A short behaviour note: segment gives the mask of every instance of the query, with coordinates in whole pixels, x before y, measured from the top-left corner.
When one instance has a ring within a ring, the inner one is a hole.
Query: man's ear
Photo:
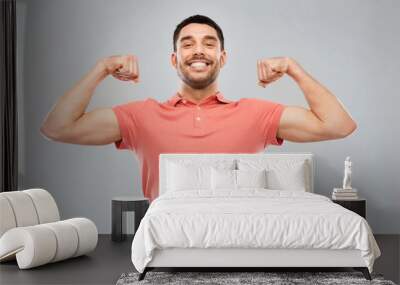
[[[177,57],[176,52],[173,52],[171,55],[171,63],[176,70],[177,67]]]
[[[226,65],[227,55],[225,50],[224,50],[221,52],[220,63],[221,68],[224,67],[225,63]]]

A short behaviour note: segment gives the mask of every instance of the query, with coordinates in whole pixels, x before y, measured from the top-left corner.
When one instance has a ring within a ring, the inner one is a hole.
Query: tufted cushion
[[[96,247],[98,239],[97,228],[93,222],[85,218],[73,218],[73,219],[32,226],[14,228],[6,232],[0,239],[0,261],[11,260],[15,255],[20,269],[26,269],[82,255],[91,251]]]
[[[29,226],[56,221],[60,220],[59,212],[55,201],[49,192],[43,189],[31,189],[20,191],[0,192],[0,211],[2,219],[0,226],[0,237],[8,230],[15,227]]]
[[[26,189],[28,190],[6,192],[0,193],[0,262],[17,259],[18,265],[20,269],[25,269],[82,255],[93,250],[97,244],[98,233],[95,224],[87,218],[76,218],[60,221],[60,215],[55,201],[49,192],[43,189]]]

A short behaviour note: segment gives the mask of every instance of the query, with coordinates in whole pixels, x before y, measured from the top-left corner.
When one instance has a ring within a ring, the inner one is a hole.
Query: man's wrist
[[[301,67],[294,59],[290,58],[289,59],[289,64],[287,74],[292,77],[295,81],[299,81],[302,77],[304,75],[304,71]]]
[[[95,65],[94,69],[97,75],[98,74],[101,78],[105,78],[108,74],[108,71],[106,65],[104,61],[104,59],[97,61]]]

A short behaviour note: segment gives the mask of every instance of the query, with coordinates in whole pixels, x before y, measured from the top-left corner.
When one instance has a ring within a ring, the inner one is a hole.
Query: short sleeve
[[[140,113],[143,111],[145,102],[144,100],[139,100],[123,104],[112,107],[117,119],[119,126],[121,137],[119,141],[114,142],[116,149],[129,149],[135,151],[137,147],[140,138],[139,134],[140,128]]]
[[[269,145],[282,145],[284,140],[281,138],[277,137],[280,121],[284,108],[285,110],[285,105],[266,100],[259,99],[260,120],[265,141],[265,148]]]

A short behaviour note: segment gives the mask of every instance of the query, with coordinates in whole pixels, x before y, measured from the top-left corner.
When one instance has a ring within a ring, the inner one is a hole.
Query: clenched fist
[[[272,58],[264,59],[257,61],[258,76],[259,81],[259,85],[265,88],[266,85],[272,82],[277,80],[281,77],[288,72],[290,59],[287,57],[276,57]]]
[[[111,56],[103,59],[103,63],[105,66],[107,73],[112,75],[113,77],[123,81],[128,81],[132,80],[136,83],[139,82],[139,73],[138,60],[136,56],[132,55],[125,55],[121,56]]]

